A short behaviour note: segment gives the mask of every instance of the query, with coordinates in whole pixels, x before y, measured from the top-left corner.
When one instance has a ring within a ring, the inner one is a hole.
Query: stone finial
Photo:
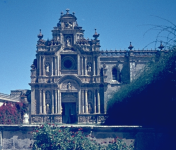
[[[96,30],[95,28],[95,32],[93,36],[95,39],[96,41],[97,39],[99,36],[100,35],[96,32],[97,28]]]
[[[161,50],[165,47],[162,45],[162,41],[161,40],[160,45],[158,48]]]
[[[131,50],[133,49],[133,47],[131,43],[130,41],[130,46],[127,48]]]
[[[63,16],[63,12],[61,12],[61,16]]]
[[[75,15],[75,12],[73,12],[73,15]]]
[[[39,40],[41,40],[43,37],[43,33],[42,35],[41,30],[40,28],[40,33],[38,35]]]
[[[67,14],[69,14],[69,9],[67,7],[66,12],[67,10]]]
[[[95,35],[97,35],[96,28],[95,29]]]

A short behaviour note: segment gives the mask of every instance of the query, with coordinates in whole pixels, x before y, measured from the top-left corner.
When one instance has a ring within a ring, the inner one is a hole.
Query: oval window
[[[64,67],[69,69],[70,68],[72,67],[72,61],[70,60],[65,60],[64,63]]]

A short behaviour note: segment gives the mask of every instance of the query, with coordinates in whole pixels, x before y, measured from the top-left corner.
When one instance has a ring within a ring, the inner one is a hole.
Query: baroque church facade
[[[41,30],[38,36],[36,56],[31,67],[31,83],[28,83],[31,87],[30,121],[32,124],[45,122],[66,123],[88,123],[90,124],[103,123],[107,116],[106,112],[107,102],[111,96],[113,91],[118,91],[119,88],[125,84],[128,84],[137,77],[139,72],[151,58],[152,56],[157,54],[160,51],[154,50],[132,50],[133,47],[130,42],[129,50],[100,51],[100,45],[99,34],[95,31],[92,39],[84,39],[84,30],[77,23],[77,19],[74,13],[70,14],[68,9],[66,14],[61,13],[58,25],[52,30],[52,40],[43,40],[43,36]],[[162,44],[160,46],[161,51],[165,54]]]

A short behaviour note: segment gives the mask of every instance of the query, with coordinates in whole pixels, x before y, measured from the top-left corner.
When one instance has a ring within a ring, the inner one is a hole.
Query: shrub
[[[19,102],[18,103],[14,103],[14,104],[9,102],[8,103],[4,103],[0,108],[0,124],[19,124],[23,123],[23,116],[25,112],[26,114],[27,110],[27,106],[28,108],[27,104]]]
[[[70,128],[61,127],[57,127],[57,125],[51,124],[44,124],[34,129],[33,133],[32,131],[34,141],[35,141],[32,147],[33,147],[33,150],[58,150],[62,149],[67,150],[74,150],[72,149],[79,150],[125,150],[129,150],[133,148],[133,146],[128,146],[124,143],[123,143],[121,139],[117,138],[110,142],[109,141],[110,144],[109,145],[105,145],[104,143],[101,144],[97,143],[95,139],[94,139],[89,135],[85,136],[85,135],[82,130],[84,129],[80,128],[76,131],[71,131]]]
[[[175,113],[176,113],[175,109],[176,105],[176,96],[175,92],[176,88],[176,49],[173,48],[164,55],[162,51],[157,53],[159,54],[154,58],[156,62],[150,62],[144,69],[140,76],[130,84],[123,87],[116,93],[113,96],[108,103],[108,111],[109,117],[106,121],[106,124],[115,125],[119,124],[126,125],[137,125],[157,127],[166,127],[175,126],[176,124],[175,120],[171,118],[173,118]],[[120,113],[122,115],[116,115]]]

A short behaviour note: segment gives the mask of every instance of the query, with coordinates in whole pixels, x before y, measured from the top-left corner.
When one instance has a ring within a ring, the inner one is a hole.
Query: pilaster
[[[38,90],[40,91],[40,114],[42,114],[42,89]]]
[[[94,90],[94,113],[96,113],[96,108],[97,110],[96,103],[96,90]]]
[[[85,109],[84,104],[84,90],[81,90],[82,102],[82,113],[84,114],[85,111],[83,110]]]
[[[58,111],[57,105],[58,107],[57,102],[57,90],[55,90],[55,114],[59,113],[58,112],[57,109]]]
[[[53,93],[54,91],[52,89],[52,114],[54,114],[54,94]]]
[[[100,113],[100,99],[99,88],[97,91],[98,104],[98,113]]]
[[[85,103],[86,113],[88,113],[88,103],[87,94],[87,90],[85,90]]]
[[[46,114],[46,109],[45,96],[45,90],[43,90],[43,114]]]

